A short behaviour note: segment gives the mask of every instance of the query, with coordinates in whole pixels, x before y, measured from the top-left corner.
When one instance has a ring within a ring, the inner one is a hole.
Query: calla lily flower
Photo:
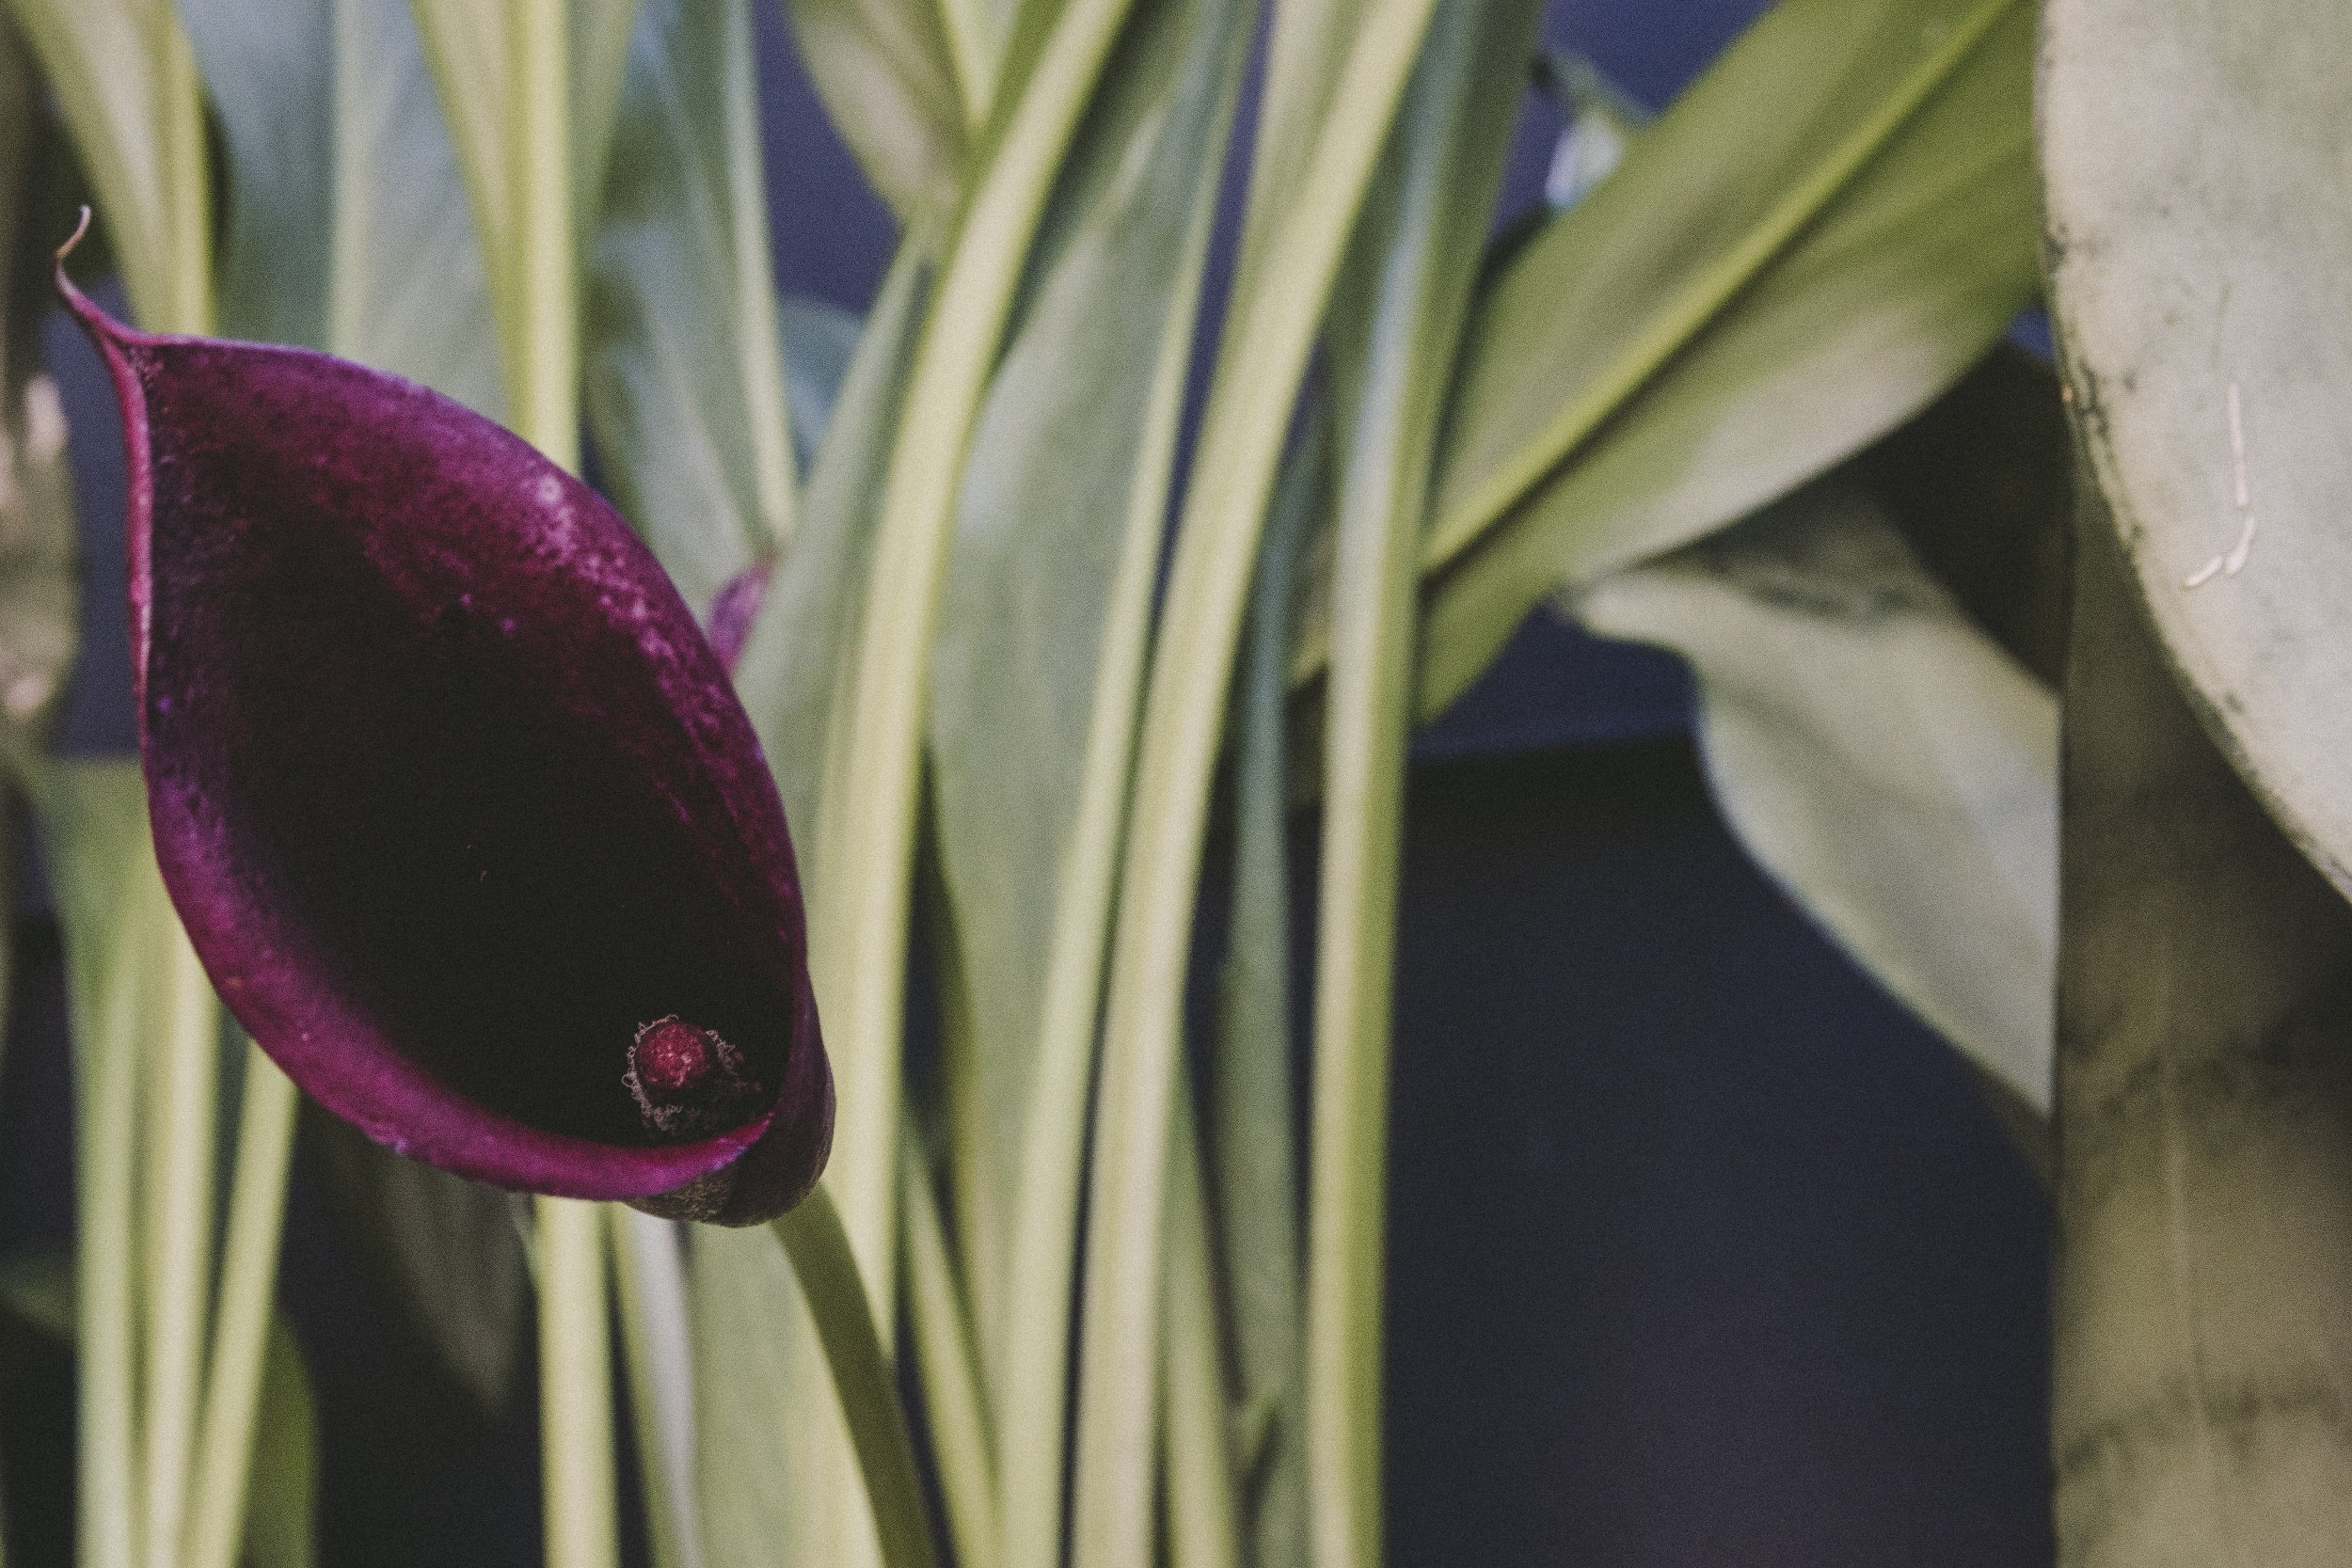
[[[229,1009],[300,1088],[376,1141],[421,1161],[503,1188],[629,1203],[660,1214],[741,1226],[773,1218],[810,1190],[830,1148],[834,1094],[807,974],[803,907],[786,821],[773,782],[720,658],[654,559],[606,501],[509,432],[420,386],[315,352],[134,331],[108,318],[65,279],[56,283],[112,372],[127,445],[131,630],[143,765],[157,861],[196,951]]]

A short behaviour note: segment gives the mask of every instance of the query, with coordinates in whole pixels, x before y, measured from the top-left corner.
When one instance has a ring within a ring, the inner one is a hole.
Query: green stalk
[[[850,1241],[827,1187],[821,1183],[799,1206],[771,1224],[785,1248],[812,1317],[860,1468],[883,1568],[933,1568],[936,1560],[912,1441],[898,1399],[895,1378]]]
[[[1240,1528],[1228,1417],[1229,1404],[1210,1253],[1209,1228],[1197,1123],[1188,1086],[1180,1069],[1177,1119],[1171,1137],[1168,1203],[1168,1333],[1165,1345],[1168,1537],[1171,1568],[1241,1568]]]
[[[970,436],[1040,215],[1065,151],[1132,0],[1073,0],[1061,13],[961,220],[919,344],[882,492],[867,594],[847,691],[849,723],[839,769],[831,767],[818,822],[812,948],[836,1080],[839,1121],[830,1180],[883,1324],[892,1320],[897,1121],[908,915],[923,726],[938,601]]]
[[[754,348],[738,356],[750,439],[755,499],[770,548],[780,547],[792,534],[796,519],[796,482],[782,356],[774,346],[780,341],[770,242],[770,226],[761,160],[751,156],[728,158],[728,209],[732,229],[738,319]],[[725,144],[733,148],[759,147],[759,111],[749,5],[737,0],[726,8],[726,24],[732,36],[723,44]]]
[[[827,1024],[837,1098],[835,1149],[828,1176],[887,1345],[895,1318],[898,1132],[908,920],[923,737],[939,597],[969,442],[1027,255],[1056,175],[1132,0],[1073,0],[1059,14],[962,215],[916,351],[883,483],[859,634],[834,708],[816,831],[810,930],[812,971]],[[854,1568],[866,1547],[854,1534],[817,1549],[838,1568]]]
[[[579,367],[577,266],[571,205],[569,53],[565,0],[508,0],[509,56],[516,79],[507,102],[506,149],[515,207],[509,226],[515,251],[494,274],[511,279],[503,303],[513,321],[515,351],[506,363],[511,427],[567,471],[579,468]]]
[[[292,1082],[257,1048],[248,1043],[218,1299],[183,1553],[185,1568],[235,1568],[243,1528],[276,1278],[297,1097]]]
[[[1233,864],[1229,950],[1221,973],[1208,1104],[1217,1203],[1215,1230],[1232,1327],[1237,1400],[1255,1433],[1245,1463],[1253,1479],[1245,1535],[1248,1560],[1262,1568],[1299,1563],[1306,1553],[1306,1505],[1300,1409],[1304,1330],[1291,993],[1291,895],[1288,864],[1288,670],[1296,564],[1309,527],[1316,519],[1329,421],[1319,408],[1283,458],[1260,550],[1235,695],[1232,774]]]
[[[1370,0],[1306,174],[1269,249],[1257,292],[1238,304],[1221,357],[1182,528],[1152,671],[1113,962],[1089,1232],[1073,1540],[1075,1568],[1144,1568],[1152,1560],[1155,1385],[1159,1272],[1168,1135],[1201,836],[1245,599],[1285,430],[1343,247],[1436,0]]]
[[[976,132],[985,124],[995,87],[998,49],[981,12],[981,0],[939,0],[939,11],[966,127]]]
[[[1125,516],[1122,550],[1109,598],[1074,816],[1055,910],[1006,1278],[996,1442],[1004,1563],[1009,1568],[1057,1568],[1061,1559],[1073,1281],[1088,1097],[1093,1074],[1109,920],[1118,883],[1120,837],[1128,802],[1137,715],[1168,494],[1216,198],[1216,183],[1205,181],[1155,365]]]
[[[140,1562],[136,1393],[135,1156],[139,1132],[139,1053],[144,979],[163,891],[150,864],[138,867],[119,916],[127,929],[107,961],[77,956],[75,967],[95,970],[95,1015],[77,1030],[77,1253],[79,1465],[77,1557],[82,1568],[134,1568]]]
[[[694,1419],[691,1358],[683,1259],[675,1224],[616,1204],[605,1209],[610,1227],[650,1553],[654,1568],[703,1568],[699,1500],[694,1488]]]
[[[158,1059],[151,1070],[146,1182],[141,1216],[147,1228],[143,1410],[137,1417],[144,1453],[144,1560],[153,1568],[170,1568],[179,1559],[202,1370],[215,1190],[214,1153],[219,1018],[208,981],[167,905],[160,912],[170,933],[166,946],[151,955],[160,987]],[[213,330],[211,188],[198,71],[191,45],[170,7],[156,7],[150,21],[170,262],[167,320],[156,330],[203,334]]]
[[[199,77],[191,43],[171,5],[152,6],[151,49],[155,61],[159,144],[165,166],[166,195],[170,230],[169,323],[151,325],[151,330],[209,335],[215,328],[215,303],[212,275],[212,195]]]
[[[548,1568],[617,1568],[617,1521],[612,1448],[612,1418],[602,1220],[596,1204],[543,1196],[536,1200],[544,1504],[546,1516],[546,1559]]]
[[[154,1568],[179,1563],[202,1371],[214,1213],[219,1018],[211,986],[168,906],[157,911],[168,933],[149,978],[158,988],[150,1040],[147,1167],[142,1202],[146,1267],[143,1418],[146,1560]]]
[[[1507,86],[1525,71],[1540,9],[1536,0],[1495,0],[1449,12],[1432,28],[1398,122],[1376,198],[1367,203],[1352,256],[1351,312],[1333,347],[1335,400],[1348,436],[1340,481],[1332,599],[1315,1008],[1306,1324],[1305,1432],[1310,1560],[1319,1568],[1371,1568],[1381,1560],[1383,1319],[1389,1087],[1398,869],[1416,644],[1418,571],[1438,434],[1509,130]]]
[[[951,1544],[958,1568],[994,1568],[999,1547],[994,1469],[983,1391],[975,1360],[970,1315],[948,1247],[927,1161],[911,1125],[902,1139],[909,1317],[927,1404],[933,1456],[945,1502]]]
[[[503,300],[515,351],[506,361],[510,422],[517,433],[567,470],[579,462],[579,364],[577,279],[570,162],[569,47],[565,0],[507,0],[508,57],[516,80],[505,105],[513,253],[492,274],[509,280]],[[543,1196],[536,1204],[546,1552],[548,1568],[612,1568],[617,1561],[617,1524],[603,1225],[594,1205]]]

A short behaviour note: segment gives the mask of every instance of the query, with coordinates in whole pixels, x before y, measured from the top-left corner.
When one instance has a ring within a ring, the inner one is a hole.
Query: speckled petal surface
[[[602,499],[503,429],[420,387],[310,351],[135,334],[67,291],[115,376],[128,448],[132,638],[149,805],[164,878],[200,958],[231,1012],[306,1092],[378,1141],[423,1162],[503,1187],[621,1201],[684,1217],[749,1225],[784,1211],[813,1185],[829,1149],[834,1099],[806,972],[803,909],[784,815],[766,764],[718,657],[649,553]],[[741,1054],[764,1109],[716,1134],[670,1143],[649,1128],[626,1080],[637,1031],[671,1016],[719,1034]]]

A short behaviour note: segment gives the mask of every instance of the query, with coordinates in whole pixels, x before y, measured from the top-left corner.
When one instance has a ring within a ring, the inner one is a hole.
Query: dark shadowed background
[[[1688,682],[1665,656],[1593,641],[1539,615],[1494,671],[1417,745],[1404,865],[1390,1259],[1390,1531],[1396,1564],[1994,1568],[2046,1562],[2047,1201],[1945,1046],[1863,976],[1745,859],[1711,806],[1688,737]],[[320,1399],[323,1564],[524,1565],[539,1559],[535,1414],[528,1387],[494,1420],[450,1386],[373,1299],[327,1213],[307,1155],[294,1181],[281,1286]],[[886,262],[892,225],[824,120],[772,0],[757,9],[779,286],[862,310]],[[0,1256],[71,1244],[72,1172],[58,938],[35,875],[20,879],[8,1045],[0,1071]],[[69,750],[127,752],[133,734],[122,619],[119,435],[102,375],[62,328],[49,337],[68,403],[87,536],[89,603],[85,650],[63,725]],[[72,1473],[71,1362],[62,1352],[11,1339],[0,1348],[0,1477],[13,1568],[69,1562]],[[1546,38],[1583,53],[1637,98],[1660,106],[1760,8],[1753,0],[1555,0]],[[1534,205],[1558,119],[1532,101],[1511,166],[1509,208]]]

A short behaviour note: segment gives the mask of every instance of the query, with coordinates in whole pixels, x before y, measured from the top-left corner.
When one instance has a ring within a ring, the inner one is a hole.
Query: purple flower
[[[314,352],[135,332],[109,319],[65,281],[57,284],[112,371],[128,447],[131,628],[143,761],[157,861],[197,952],[230,1010],[302,1089],[375,1140],[414,1158],[485,1182],[740,1226],[772,1218],[813,1186],[830,1148],[834,1095],[806,971],[803,905],[778,793],[719,658],[649,552],[599,497],[508,432],[421,387]]]

